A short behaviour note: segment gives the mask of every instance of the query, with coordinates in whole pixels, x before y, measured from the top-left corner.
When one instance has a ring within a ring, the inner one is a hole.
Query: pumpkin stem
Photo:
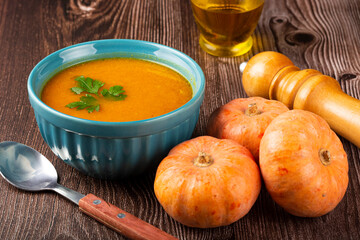
[[[210,166],[214,162],[213,158],[209,155],[208,155],[204,152],[199,152],[198,157],[195,158],[193,164],[198,167],[206,167]]]
[[[325,166],[326,166],[330,165],[331,161],[331,157],[330,152],[326,149],[321,148],[319,151],[319,156],[321,163]]]
[[[250,117],[253,116],[261,114],[261,113],[258,108],[256,103],[253,103],[249,104],[247,109],[245,111],[245,115],[250,116]]]

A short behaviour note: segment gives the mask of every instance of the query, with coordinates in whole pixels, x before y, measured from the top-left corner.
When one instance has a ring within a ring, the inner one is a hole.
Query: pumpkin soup
[[[81,118],[98,121],[119,122],[141,120],[159,116],[172,111],[180,107],[190,100],[192,96],[192,89],[188,81],[178,73],[167,67],[151,62],[143,60],[127,58],[109,58],[99,60],[91,61],[79,64],[66,69],[57,74],[47,82],[42,91],[41,98],[44,103],[56,110],[69,115]]]

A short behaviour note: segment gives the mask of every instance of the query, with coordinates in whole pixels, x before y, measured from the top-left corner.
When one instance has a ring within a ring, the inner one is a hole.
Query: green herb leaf
[[[80,97],[80,101],[90,105],[92,105],[97,102],[96,98],[90,95],[91,94],[87,94],[84,96]]]
[[[128,96],[122,93],[126,92],[124,91],[122,86],[116,85],[114,86],[109,88],[109,90],[105,89],[102,90],[101,94],[105,97],[116,101],[123,100]]]
[[[74,93],[79,94],[83,92],[84,90],[82,88],[78,87],[74,87],[70,89],[74,92]]]
[[[71,88],[71,91],[77,94],[84,92],[91,93],[80,97],[80,101],[67,104],[66,107],[72,108],[76,108],[77,110],[81,110],[86,109],[90,114],[94,111],[99,111],[100,106],[96,98],[89,94],[93,94],[98,95],[98,91],[105,83],[93,79],[88,77],[86,78],[83,76],[79,76],[74,79],[78,82],[78,86]],[[107,99],[116,101],[123,100],[128,96],[124,94],[123,86],[116,85],[107,89],[102,89],[101,94]]]
[[[117,86],[110,87],[109,92],[112,96],[121,96],[119,95],[125,92],[123,89],[122,91],[123,87],[121,86],[115,85]]]
[[[84,76],[80,76],[74,79],[78,82],[78,87],[74,87],[70,89],[77,94],[81,94],[80,93],[85,91],[86,92],[98,95],[98,92],[100,88],[104,85],[104,83],[94,79],[87,77],[86,79]]]
[[[107,89],[103,89],[101,92],[101,93],[104,97],[108,94],[108,90]]]
[[[99,111],[100,106],[98,105],[94,106],[92,106],[88,108],[87,109],[88,112],[91,113],[95,110],[98,111]]]
[[[67,104],[66,107],[73,108],[77,108],[77,110],[81,110],[86,109],[90,113],[92,113],[94,110],[99,111],[100,107],[96,99],[92,96],[88,94],[87,94],[84,96],[80,97],[80,101]]]

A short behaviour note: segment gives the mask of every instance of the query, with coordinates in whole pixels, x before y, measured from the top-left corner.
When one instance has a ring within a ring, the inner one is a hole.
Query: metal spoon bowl
[[[54,167],[43,155],[24,145],[14,142],[2,142],[0,145],[0,173],[9,183],[23,190],[34,191],[49,190],[57,181],[58,176]]]
[[[15,142],[0,142],[0,174],[12,185],[23,190],[31,191],[52,190],[58,193],[72,201],[80,207],[80,210],[111,228],[117,231],[127,237],[134,239],[152,239],[156,240],[163,239],[175,239],[174,237],[122,210],[108,203],[92,194],[84,195],[63,186],[57,183],[58,176],[56,170],[49,160],[35,150],[25,145]]]
[[[56,170],[49,160],[35,150],[25,145],[15,142],[2,142],[0,145],[0,174],[12,185],[23,190],[30,191],[52,190],[64,196],[76,204],[79,204],[79,200],[86,196],[77,192],[67,188],[57,183],[58,176]]]

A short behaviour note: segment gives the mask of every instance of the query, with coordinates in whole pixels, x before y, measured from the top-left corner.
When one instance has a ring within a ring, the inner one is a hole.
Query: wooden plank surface
[[[2,90],[0,96],[0,141],[16,141],[29,145],[44,154],[55,166],[60,177],[59,183],[84,194],[92,193],[180,239],[360,239],[360,178],[359,149],[341,137],[349,159],[349,186],[345,197],[334,211],[322,217],[309,219],[291,216],[278,207],[263,188],[257,201],[247,216],[229,226],[211,229],[198,229],[186,227],[170,218],[156,200],[153,190],[154,172],[149,172],[140,177],[115,182],[96,179],[81,174],[54,156],[41,137],[28,99],[26,85],[28,75],[37,62],[52,52],[75,43],[98,39],[121,38],[145,40],[159,43],[181,50],[197,61],[204,71],[207,82],[204,102],[201,108],[199,120],[193,136],[204,135],[208,117],[214,109],[235,98],[247,97],[241,85],[241,76],[238,66],[256,53],[266,50],[274,50],[286,54],[299,68],[314,68],[337,79],[345,92],[356,98],[360,99],[360,0],[267,0],[258,26],[254,34],[254,45],[251,51],[243,56],[232,58],[221,58],[210,56],[200,49],[198,42],[198,34],[190,6],[190,2],[186,0],[64,0],[60,1],[42,0],[1,0],[0,5],[0,81]],[[125,239],[120,235],[80,212],[74,204],[52,192],[31,193],[18,190],[0,178],[0,239]]]

